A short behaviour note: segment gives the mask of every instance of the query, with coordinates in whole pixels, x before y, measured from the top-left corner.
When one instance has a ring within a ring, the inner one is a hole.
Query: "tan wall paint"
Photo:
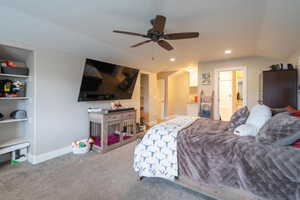
[[[289,57],[288,62],[289,63],[293,64],[298,70],[298,86],[300,83],[300,48],[299,50],[294,53],[294,54]],[[298,110],[300,107],[300,93],[298,93]]]
[[[249,57],[219,61],[199,63],[199,86],[200,84],[199,91],[204,90],[205,93],[210,94],[214,87],[214,70],[220,68],[238,67],[245,66],[247,67],[247,103],[250,108],[256,104],[261,94],[262,88],[262,84],[261,75],[263,70],[268,70],[270,65],[278,63],[285,62],[280,60],[263,57],[259,57],[253,56],[255,57]],[[211,72],[212,78],[211,85],[200,85],[201,81],[201,74],[204,72]]]
[[[300,65],[300,49],[294,53],[289,57],[288,62],[292,64],[297,67],[299,67]]]
[[[233,76],[232,83],[232,95],[233,103],[232,108],[233,112],[235,112],[237,108],[237,99],[236,97],[237,89],[236,85],[237,87],[237,75],[236,71],[232,71],[232,78]]]
[[[189,98],[190,93],[189,88],[189,73],[185,71],[180,71],[168,77],[168,116],[175,115],[186,115],[187,103],[189,102],[190,96]]]
[[[168,77],[169,76],[177,72],[175,71],[167,71],[165,72],[160,72],[157,74],[157,78],[160,79],[167,79]]]
[[[294,65],[294,67],[298,69],[298,81],[300,84],[300,49],[297,51],[288,58],[288,63],[290,63]]]

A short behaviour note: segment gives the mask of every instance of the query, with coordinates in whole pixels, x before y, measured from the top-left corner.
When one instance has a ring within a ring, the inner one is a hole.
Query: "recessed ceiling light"
[[[232,50],[225,50],[225,54],[231,54],[232,52]]]
[[[173,58],[168,59],[172,62],[173,62],[177,59]]]

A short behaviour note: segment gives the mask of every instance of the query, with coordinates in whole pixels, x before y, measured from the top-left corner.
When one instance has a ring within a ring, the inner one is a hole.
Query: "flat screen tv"
[[[138,75],[139,70],[114,64],[98,61],[90,59],[86,59],[83,76],[81,84],[80,93],[77,101],[91,101],[108,100],[112,100],[131,99],[132,95]]]

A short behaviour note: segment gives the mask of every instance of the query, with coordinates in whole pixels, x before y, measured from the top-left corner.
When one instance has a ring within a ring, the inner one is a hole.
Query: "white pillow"
[[[243,124],[241,125],[236,128],[235,127],[234,133],[235,135],[242,136],[256,136],[257,132],[256,127],[250,124]]]
[[[241,136],[256,136],[261,127],[272,117],[271,109],[268,107],[264,105],[258,105],[260,104],[256,105],[251,109],[250,114],[245,124],[239,126],[234,130],[234,134]]]
[[[258,132],[261,127],[270,119],[271,119],[272,115],[271,109],[267,106],[258,104],[259,105],[256,105],[251,109],[250,114],[246,122],[246,124],[250,124],[254,126]]]

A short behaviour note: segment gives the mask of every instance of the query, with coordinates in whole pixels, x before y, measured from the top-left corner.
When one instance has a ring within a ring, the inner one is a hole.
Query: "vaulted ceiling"
[[[102,58],[108,61],[139,67],[154,72],[196,64],[200,61],[207,61],[246,56],[264,56],[285,59],[300,48],[300,0],[190,0],[186,1],[180,0],[91,0],[87,1],[65,0],[38,1],[34,0],[1,0],[0,11],[1,37],[10,40],[45,48],[58,49],[93,58]],[[150,27],[149,20],[159,14],[167,16],[166,33],[178,32],[199,31],[200,35],[199,39],[183,40],[169,42],[174,46],[175,50],[168,52],[150,43],[137,48],[129,48],[130,45],[140,42],[144,38],[116,34],[111,31],[115,29],[126,30],[134,32],[145,33]],[[224,55],[225,48],[233,51],[231,55]],[[169,57],[175,57],[177,62],[170,62]]]

